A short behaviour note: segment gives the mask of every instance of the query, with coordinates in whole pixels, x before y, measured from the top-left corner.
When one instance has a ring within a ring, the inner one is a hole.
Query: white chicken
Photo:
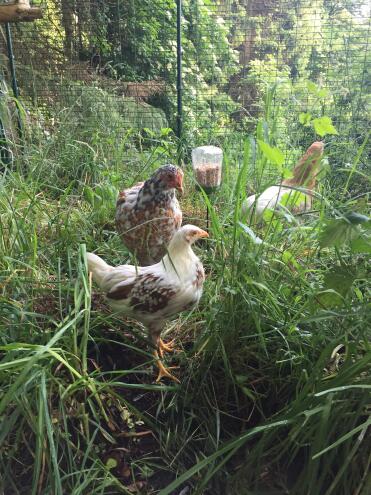
[[[251,221],[252,217],[258,221],[262,218],[265,210],[275,210],[282,206],[284,197],[288,199],[286,206],[294,213],[310,209],[312,204],[312,196],[311,192],[315,188],[317,176],[324,148],[323,142],[314,142],[295,166],[293,172],[293,177],[285,180],[278,186],[272,186],[264,190],[262,194],[249,196],[242,204],[242,212],[243,218],[247,218]],[[299,192],[297,188],[304,188],[306,192]]]
[[[204,271],[202,263],[192,250],[191,245],[197,240],[208,236],[207,232],[193,225],[185,225],[176,232],[170,242],[167,253],[160,262],[151,266],[141,267],[130,265],[110,266],[98,256],[92,253],[87,254],[88,267],[96,283],[105,293],[109,303],[113,309],[132,317],[143,323],[147,328],[155,348],[154,355],[159,371],[157,382],[163,377],[167,377],[175,381],[180,381],[166,369],[161,361],[158,353],[162,356],[164,351],[172,351],[171,347],[163,342],[160,336],[166,320],[180,312],[191,308],[198,304],[202,294],[204,279]]]

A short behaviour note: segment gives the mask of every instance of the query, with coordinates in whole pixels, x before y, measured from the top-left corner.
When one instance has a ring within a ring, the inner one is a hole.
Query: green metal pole
[[[9,22],[5,23],[6,33],[6,37],[8,53],[9,63],[11,75],[12,83],[12,87],[14,96],[17,100],[19,97],[19,90],[16,76],[15,61],[13,49],[12,39],[10,27]],[[22,121],[19,108],[17,102],[17,113],[18,129],[20,137],[22,138],[23,134]]]
[[[181,22],[182,12],[182,0],[177,0],[176,4],[177,6],[177,136],[179,140],[179,144],[178,159],[180,165],[182,161],[182,151],[181,153],[182,144],[181,140],[182,136],[183,114],[182,101],[182,38],[181,34],[182,28]]]

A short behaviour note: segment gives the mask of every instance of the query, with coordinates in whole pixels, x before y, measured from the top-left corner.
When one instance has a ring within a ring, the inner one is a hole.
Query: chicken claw
[[[173,345],[172,345],[175,339],[167,343],[165,343],[160,337],[158,344],[159,353],[161,358],[163,357],[165,351],[166,352],[174,352],[174,348]]]
[[[177,368],[179,367],[172,367],[166,368],[161,361],[158,356],[157,350],[156,352],[155,350],[154,355],[154,356],[156,360],[156,364],[159,370],[159,373],[156,382],[158,382],[164,377],[168,378],[176,382],[176,383],[180,383],[180,380],[170,373],[168,370]]]

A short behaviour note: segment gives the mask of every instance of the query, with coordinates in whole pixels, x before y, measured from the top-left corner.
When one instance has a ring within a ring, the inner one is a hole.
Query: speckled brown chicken
[[[197,305],[202,294],[204,279],[204,271],[202,263],[192,250],[191,246],[197,239],[209,236],[206,232],[193,225],[187,225],[180,228],[174,235],[168,247],[168,252],[159,263],[146,267],[127,265],[112,267],[95,254],[88,253],[87,257],[89,270],[92,274],[94,280],[105,293],[109,303],[114,310],[135,318],[144,324],[147,328],[155,348],[154,356],[159,370],[158,380],[165,376],[173,380],[178,381],[164,366],[160,360],[158,352],[162,356],[163,351],[170,351],[171,347],[163,342],[160,336],[166,320],[180,312],[188,310]]]
[[[151,178],[121,192],[117,201],[115,218],[117,230],[125,246],[135,255],[139,265],[145,266],[157,263],[166,253],[167,247],[174,233],[180,228],[182,221],[182,213],[174,190],[182,192],[183,172],[178,167],[171,165],[165,165],[157,170]]]

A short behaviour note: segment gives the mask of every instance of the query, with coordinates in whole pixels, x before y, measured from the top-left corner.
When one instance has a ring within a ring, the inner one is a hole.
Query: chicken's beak
[[[205,231],[204,230],[200,230],[198,234],[198,237],[201,238],[209,238],[209,234]]]

